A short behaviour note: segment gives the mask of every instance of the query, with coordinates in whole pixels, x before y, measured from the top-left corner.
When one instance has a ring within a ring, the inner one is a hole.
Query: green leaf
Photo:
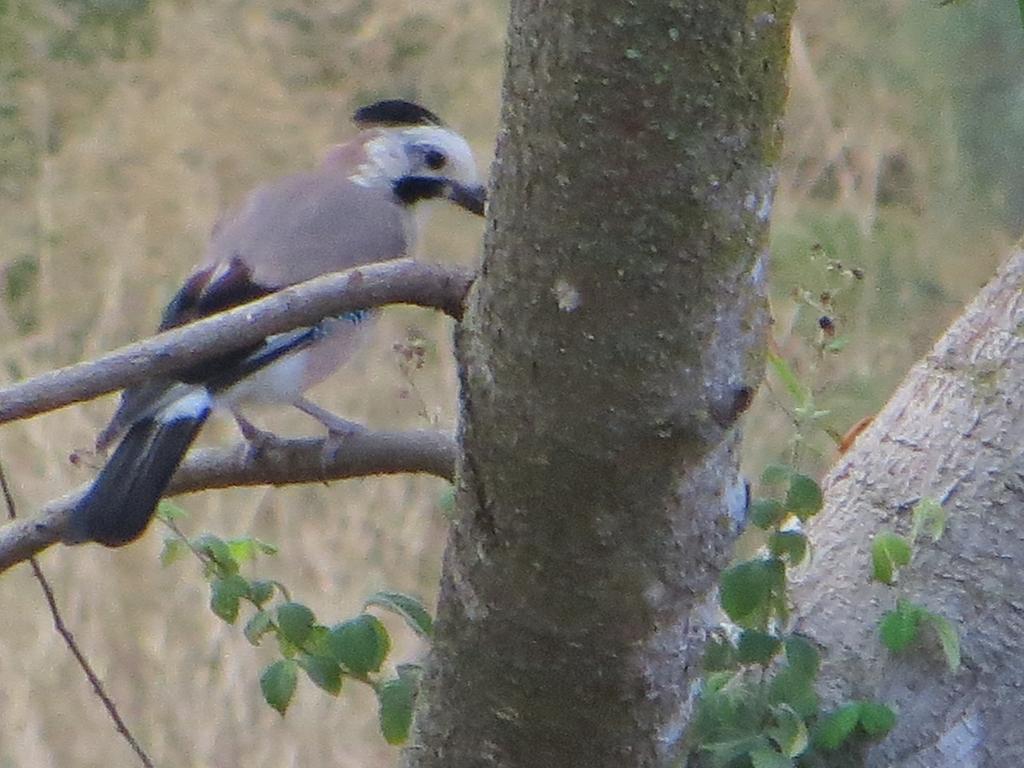
[[[917,637],[919,624],[922,616],[922,610],[907,601],[899,600],[895,610],[890,611],[883,615],[879,626],[882,642],[891,652],[898,653],[906,650]]]
[[[890,532],[884,531],[875,536],[872,545],[872,562],[873,566],[872,579],[893,586],[897,569],[910,563],[912,552],[911,544],[906,538]]]
[[[792,565],[798,565],[805,559],[808,547],[808,541],[806,535],[799,531],[787,531],[775,531],[769,538],[768,542],[769,552],[778,557],[786,557]]]
[[[711,755],[711,766],[730,766],[760,750],[770,750],[770,744],[767,739],[759,735],[744,736],[701,744],[701,749]]]
[[[237,563],[242,563],[254,560],[258,554],[267,554],[272,555],[278,552],[276,547],[253,537],[239,537],[237,538],[229,539],[226,543],[229,553]]]
[[[775,499],[758,499],[751,504],[750,517],[751,523],[757,527],[766,530],[773,528],[785,519],[788,515],[781,502]]]
[[[766,352],[766,361],[772,370],[789,393],[797,408],[810,408],[812,401],[810,391],[799,379],[787,361],[769,348]]]
[[[816,481],[806,475],[795,473],[791,477],[784,506],[787,511],[795,515],[803,522],[821,511],[823,503],[822,491]]]
[[[281,632],[277,632],[276,635],[280,652],[286,658],[290,659],[295,657],[298,653],[300,649],[290,642]]]
[[[243,632],[248,641],[254,646],[258,645],[265,634],[273,629],[272,617],[268,612],[260,610],[255,613],[249,620],[244,627]]]
[[[223,574],[230,574],[237,573],[239,569],[238,563],[231,554],[229,547],[223,540],[212,534],[207,533],[199,536],[192,540],[193,547],[206,555],[212,562],[218,571]]]
[[[315,624],[315,615],[306,605],[295,602],[281,604],[277,609],[277,622],[280,635],[293,645],[300,648],[309,636]]]
[[[229,552],[233,559],[240,564],[254,559],[257,553],[257,549],[254,539],[250,537],[237,538],[229,539],[226,543]]]
[[[258,549],[262,554],[271,555],[276,555],[279,551],[278,547],[275,545],[256,538],[254,541]]]
[[[913,506],[912,515],[912,528],[910,538],[911,542],[916,542],[922,533],[927,533],[934,543],[940,540],[944,534],[947,516],[945,511],[938,502],[932,499],[923,499]]]
[[[249,599],[258,606],[261,607],[273,596],[275,586],[273,582],[266,580],[255,580],[250,583]]]
[[[165,567],[181,559],[190,551],[186,542],[176,536],[167,536],[163,542],[163,547],[160,556],[160,563]]]
[[[720,579],[720,604],[725,612],[733,621],[742,622],[752,616],[758,611],[764,612],[770,592],[762,577],[763,568],[757,560],[740,563],[722,572]]]
[[[392,591],[379,591],[367,599],[364,607],[376,606],[394,613],[402,618],[412,630],[425,639],[429,639],[433,629],[433,620],[421,601],[414,597],[403,593]]]
[[[776,744],[783,755],[789,758],[794,758],[804,753],[809,745],[809,737],[806,725],[802,717],[788,705],[784,704],[771,708],[775,718],[776,726],[765,731]]]
[[[342,684],[341,670],[337,661],[332,658],[316,655],[300,654],[297,659],[298,663],[313,683],[333,696],[337,696],[340,692]]]
[[[817,696],[812,685],[813,679],[809,678],[792,668],[787,668],[778,672],[771,681],[769,688],[769,700],[774,704],[785,704],[790,707],[804,719],[810,718],[817,714],[819,705]]]
[[[814,735],[814,743],[818,748],[828,751],[836,751],[848,739],[858,724],[861,712],[861,703],[852,702],[843,706],[824,717],[819,723]]]
[[[792,673],[810,682],[816,678],[820,665],[820,654],[813,644],[805,638],[798,635],[791,635],[785,639],[785,651],[788,664]]]
[[[303,645],[303,651],[311,655],[322,656],[333,658],[329,644],[329,630],[326,626],[315,624]]]
[[[760,748],[749,753],[752,768],[793,768],[794,762],[789,758],[770,748]]]
[[[381,731],[388,744],[397,745],[406,741],[411,726],[415,699],[417,688],[415,681],[409,676],[388,680],[376,688],[379,707],[379,722]]]
[[[881,703],[872,701],[862,701],[859,721],[862,728],[869,737],[876,739],[884,737],[894,726],[896,722],[896,714],[891,708]]]
[[[156,516],[161,520],[165,522],[173,522],[188,516],[188,511],[171,501],[164,499],[159,502],[156,512]]]
[[[789,466],[780,464],[768,464],[762,472],[761,483],[765,485],[779,485],[788,482],[793,471]]]
[[[711,672],[735,670],[739,666],[735,648],[726,638],[712,638],[705,647],[702,665],[705,672]]]
[[[325,642],[332,656],[354,674],[362,675],[379,670],[391,647],[389,634],[383,624],[373,615],[364,613],[352,619],[337,625],[330,630]]]
[[[234,572],[233,574],[215,578],[211,584],[211,592],[210,607],[215,614],[229,624],[233,624],[237,618],[239,610],[239,601],[248,594],[249,585],[246,579]]]
[[[725,671],[713,672],[707,675],[704,681],[704,691],[705,695],[717,692],[730,683],[739,674],[734,670],[727,670]]]
[[[297,681],[297,665],[295,661],[288,659],[282,659],[272,663],[265,669],[260,678],[260,685],[265,701],[283,716],[293,697]]]
[[[951,672],[955,672],[959,670],[961,663],[961,657],[960,642],[957,630],[946,618],[938,614],[927,611],[921,610],[920,616],[932,626],[938,637],[947,665]]]
[[[757,630],[745,629],[740,635],[737,647],[737,659],[744,664],[758,664],[762,666],[767,666],[779,651],[782,646],[781,640],[774,635]]]
[[[773,599],[784,593],[785,565],[776,558],[761,558],[737,564],[723,572],[720,578],[720,604],[731,620],[744,627],[761,629],[777,606]]]

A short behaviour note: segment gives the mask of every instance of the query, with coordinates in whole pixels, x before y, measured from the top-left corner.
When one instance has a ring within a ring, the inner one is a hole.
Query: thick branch
[[[360,309],[395,303],[405,303],[440,309],[456,319],[461,319],[463,300],[475,275],[469,269],[399,260],[327,275],[280,291],[264,299],[121,348],[99,358],[53,371],[0,390],[0,423],[25,418],[139,383],[149,378],[166,374],[256,342],[266,336],[317,323],[322,318]]]
[[[737,484],[735,420],[762,378],[761,349],[767,318],[763,297],[764,261],[780,136],[791,0],[740,2],[581,0],[559,3],[512,0],[504,100],[483,266],[455,340],[462,386],[457,510],[446,550],[433,645],[419,700],[413,746],[404,753],[408,768],[576,766],[602,767],[678,765],[707,623],[702,607],[728,557],[733,538],[724,499]]]
[[[1024,609],[1020,601],[1024,588],[1021,564],[1024,560],[1024,469],[1020,458],[1024,421],[1024,251],[1017,250],[926,357],[912,369],[890,401],[826,478],[827,505],[812,531],[817,549],[812,563],[799,573],[793,599],[800,608],[799,629],[827,648],[821,690],[830,705],[849,698],[877,697],[900,711],[896,728],[865,757],[855,753],[835,758],[829,765],[941,768],[1024,765],[1024,734],[1019,723],[1024,697]],[[939,501],[948,516],[947,533],[937,544],[921,536],[911,566],[901,571],[897,590],[869,581],[871,541],[883,528],[906,533],[911,527],[910,508],[922,496]],[[911,653],[889,654],[878,640],[878,622],[899,598],[908,599],[947,619],[960,634],[964,666],[954,674],[946,669],[935,636],[929,629]]]
[[[431,431],[371,432],[348,436],[334,458],[325,460],[323,452],[324,442],[319,439],[302,439],[282,441],[266,448],[255,458],[244,444],[231,449],[205,449],[194,451],[181,466],[172,481],[167,495],[172,496],[207,489],[249,485],[281,485],[340,479],[378,474],[427,473],[449,480],[453,476],[456,449],[452,437]],[[83,487],[45,505],[40,514],[30,519],[22,519],[0,528],[0,572],[59,542],[72,507],[85,491]]]

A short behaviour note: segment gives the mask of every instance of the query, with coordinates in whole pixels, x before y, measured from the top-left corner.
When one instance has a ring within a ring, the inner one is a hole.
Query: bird
[[[186,280],[164,311],[158,330],[168,330],[327,273],[410,255],[419,225],[418,204],[427,200],[446,200],[478,216],[484,215],[487,188],[478,181],[475,159],[467,141],[423,105],[392,98],[359,108],[352,117],[358,132],[352,140],[331,147],[316,170],[297,173],[256,188],[213,228],[204,260]],[[68,545],[93,541],[113,548],[127,544],[143,535],[171,478],[214,408],[228,409],[250,441],[265,435],[242,416],[240,405],[256,402],[292,404],[321,421],[333,436],[359,427],[330,413],[303,397],[306,390],[330,376],[355,350],[376,313],[364,310],[324,320],[315,326],[272,336],[253,346],[198,364],[171,377],[152,380],[123,391],[117,412],[96,440],[97,451],[118,445],[78,503],[73,506],[63,538]]]

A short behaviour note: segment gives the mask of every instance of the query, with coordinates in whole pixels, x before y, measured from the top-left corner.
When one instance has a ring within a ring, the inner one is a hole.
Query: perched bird
[[[170,329],[326,273],[405,256],[411,252],[417,228],[416,204],[427,199],[446,199],[478,215],[484,214],[485,188],[478,183],[475,161],[466,141],[425,108],[407,101],[385,100],[357,110],[353,119],[360,131],[352,141],[332,147],[318,169],[277,180],[251,192],[239,208],[215,225],[205,262],[187,280],[165,310],[159,330]],[[71,515],[65,543],[95,541],[111,547],[126,544],[143,534],[174,472],[215,405],[229,408],[250,440],[260,434],[239,412],[239,404],[254,401],[291,403],[323,422],[332,434],[354,427],[303,398],[304,391],[328,377],[353,352],[373,313],[362,311],[324,320],[316,326],[270,337],[258,345],[206,362],[168,378],[151,381],[125,391],[111,423],[97,438],[98,450],[121,441]]]

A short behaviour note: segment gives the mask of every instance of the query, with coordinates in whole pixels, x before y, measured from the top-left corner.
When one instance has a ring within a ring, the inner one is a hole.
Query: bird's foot
[[[295,404],[297,408],[318,421],[326,427],[328,433],[323,443],[321,454],[321,473],[326,482],[328,469],[337,457],[345,442],[354,435],[364,433],[368,430],[365,426],[338,416],[301,397]]]
[[[323,442],[321,453],[321,474],[326,478],[328,469],[334,462],[347,441],[353,436],[367,432],[366,428],[358,423],[341,420],[347,423],[344,427],[328,427],[328,433]]]
[[[238,413],[233,413],[234,418],[247,445],[247,459],[257,460],[267,451],[280,446],[288,441],[271,432],[259,428]]]

